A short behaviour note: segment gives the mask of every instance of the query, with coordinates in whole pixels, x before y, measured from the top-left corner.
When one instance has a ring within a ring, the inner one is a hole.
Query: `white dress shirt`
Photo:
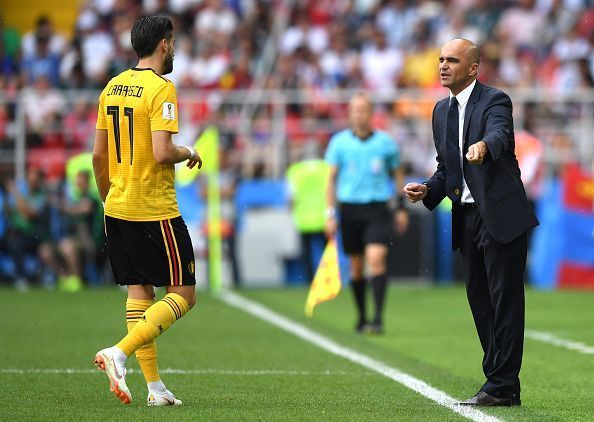
[[[463,172],[463,161],[465,158],[463,153],[464,147],[463,131],[465,112],[469,98],[476,84],[476,79],[471,84],[455,96],[458,102],[459,120],[459,132],[460,164]],[[474,203],[474,199],[468,187],[463,174],[461,203]],[[450,99],[453,96],[450,92]]]

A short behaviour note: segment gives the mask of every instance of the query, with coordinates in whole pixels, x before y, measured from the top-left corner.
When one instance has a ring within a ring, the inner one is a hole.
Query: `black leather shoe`
[[[503,398],[498,398],[491,395],[483,391],[479,391],[476,395],[469,399],[458,403],[459,405],[466,406],[517,406],[521,405],[521,401],[519,397]]]

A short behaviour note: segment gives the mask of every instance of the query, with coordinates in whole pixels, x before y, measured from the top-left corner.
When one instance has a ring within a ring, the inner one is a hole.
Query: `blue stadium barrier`
[[[563,230],[562,211],[562,186],[559,180],[552,179],[547,181],[543,193],[536,205],[536,212],[540,222],[540,226],[535,229],[532,238],[528,267],[532,286],[541,289],[549,290],[556,288],[556,280],[559,263],[562,251],[562,245],[559,239],[559,230]]]
[[[187,224],[199,223],[204,220],[206,216],[205,203],[201,197],[199,188],[196,184],[192,183],[185,186],[176,185],[176,193],[179,209],[184,219]]]
[[[250,180],[240,182],[237,187],[235,197],[235,201],[237,217],[237,229],[241,230],[244,213],[249,209],[269,207],[276,208],[286,207],[288,204],[288,195],[285,181],[263,180]]]

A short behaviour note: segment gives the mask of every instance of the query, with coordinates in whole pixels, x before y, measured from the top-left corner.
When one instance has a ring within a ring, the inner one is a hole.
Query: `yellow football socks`
[[[175,321],[185,315],[189,310],[189,306],[186,300],[181,296],[175,293],[169,293],[163,297],[163,299],[150,306],[144,313],[141,318],[129,332],[116,346],[125,353],[128,357],[142,346],[151,342],[162,333],[168,329]]]
[[[140,347],[135,353],[138,362],[145,379],[147,383],[160,381],[160,377],[158,371],[156,342],[153,339],[153,341]],[[126,303],[126,321],[128,332],[130,332],[137,322],[141,320],[143,315],[148,308],[152,306],[154,302],[151,300],[128,299]]]

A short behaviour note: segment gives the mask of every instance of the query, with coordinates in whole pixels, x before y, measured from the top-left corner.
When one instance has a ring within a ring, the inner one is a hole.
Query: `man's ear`
[[[473,63],[471,67],[469,72],[469,76],[476,76],[478,72],[478,63]]]

